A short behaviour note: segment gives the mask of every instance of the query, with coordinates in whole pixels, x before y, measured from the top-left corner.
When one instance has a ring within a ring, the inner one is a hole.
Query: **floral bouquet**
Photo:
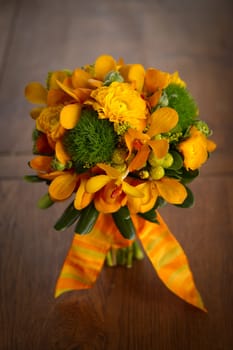
[[[126,64],[121,58],[117,61],[110,55],[101,55],[94,63],[72,70],[49,71],[46,86],[36,82],[29,83],[25,89],[25,97],[38,106],[29,113],[35,121],[35,128],[33,132],[33,152],[35,156],[28,164],[37,174],[24,177],[28,182],[39,182],[44,181],[47,186],[47,192],[38,202],[39,208],[49,208],[53,203],[70,200],[70,204],[54,225],[56,230],[62,230],[75,223],[75,235],[57,282],[55,296],[70,290],[90,288],[95,282],[105,261],[110,265],[123,265],[131,267],[133,258],[139,259],[143,257],[142,246],[158,275],[168,288],[184,300],[205,311],[199,292],[196,288],[186,255],[156,210],[167,203],[184,208],[191,207],[194,201],[193,194],[187,185],[199,175],[199,169],[216,147],[215,143],[207,138],[212,134],[207,124],[199,119],[197,105],[177,72],[170,74],[154,68],[145,68],[140,64]]]

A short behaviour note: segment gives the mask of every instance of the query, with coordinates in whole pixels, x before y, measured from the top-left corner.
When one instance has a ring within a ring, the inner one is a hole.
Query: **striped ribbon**
[[[123,238],[113,222],[112,215],[100,214],[93,230],[87,235],[81,235],[75,234],[69,251],[64,263],[57,282],[55,292],[55,298],[67,291],[91,288],[93,286],[101,271],[107,254],[112,246],[119,247],[128,246],[133,242]],[[136,215],[132,218],[139,238],[147,255],[158,275],[165,285],[174,293],[185,301],[202,310],[206,311],[199,293],[195,285],[192,273],[186,256],[182,248],[170,231],[159,214],[157,212],[159,224],[154,224],[143,219]]]
[[[145,251],[158,275],[165,285],[174,293],[187,302],[199,308],[204,311],[206,311],[200,295],[195,285],[192,273],[186,256],[182,248],[169,229],[159,214],[157,213],[159,224],[152,224],[138,217],[133,221],[137,230],[138,236],[142,244]]]

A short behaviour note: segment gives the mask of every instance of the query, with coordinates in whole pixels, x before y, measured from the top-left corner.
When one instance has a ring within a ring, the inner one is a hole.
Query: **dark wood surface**
[[[231,0],[162,1],[154,0],[100,0],[96,1],[54,0],[0,0],[0,156],[0,228],[0,350],[7,350],[152,350],[229,350],[233,348],[233,288],[232,257],[233,235],[233,164],[232,160],[233,140],[232,88],[233,84],[233,8]],[[36,209],[36,201],[44,192],[44,185],[31,185],[23,182],[22,176],[29,173],[27,162],[31,156],[31,134],[33,123],[28,115],[30,108],[23,96],[24,86],[31,80],[43,81],[47,71],[62,68],[73,68],[93,61],[100,53],[108,53],[116,57],[123,56],[127,62],[137,62],[172,72],[178,69],[198,103],[202,119],[206,120],[214,131],[214,138],[218,145],[218,149],[201,171],[201,175],[192,186],[196,199],[195,208],[183,210],[173,207],[167,207],[161,210],[162,215],[188,255],[197,285],[208,309],[207,315],[186,304],[167,290],[156,275],[148,260],[135,263],[132,269],[116,268],[104,268],[93,290],[67,293],[57,299],[53,297],[55,283],[72,239],[72,229],[58,234],[51,228],[62,209],[62,205],[55,206],[46,211]]]

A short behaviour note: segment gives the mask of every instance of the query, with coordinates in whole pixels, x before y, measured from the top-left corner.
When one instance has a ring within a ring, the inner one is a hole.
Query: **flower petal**
[[[162,90],[163,89],[168,85],[169,81],[170,74],[153,68],[148,68],[145,74],[145,79],[144,90],[150,93],[152,93],[158,90]]]
[[[211,140],[208,140],[207,138],[207,151],[209,152],[213,152],[216,148],[217,147],[216,143]]]
[[[62,144],[61,140],[58,140],[56,143],[55,148],[56,158],[63,164],[67,164],[65,163],[71,159],[70,157],[65,150],[64,147],[63,142]]]
[[[60,117],[60,122],[62,126],[66,129],[71,129],[75,127],[81,115],[81,109],[82,109],[81,105],[77,103],[78,104],[73,104],[67,105],[61,110]]]
[[[153,182],[149,181],[148,182],[142,183],[136,186],[138,190],[143,192],[144,196],[140,198],[136,197],[128,196],[128,200],[127,204],[131,213],[134,214],[141,212],[139,213],[144,213],[152,209],[156,201],[158,194],[157,188],[156,187]]]
[[[178,122],[179,118],[177,112],[173,109],[169,107],[164,107],[157,110],[151,115],[151,119],[152,121],[149,129],[147,133],[150,137],[151,137],[158,134],[163,133],[170,131],[173,127],[175,127]]]
[[[76,95],[72,89],[66,85],[57,80],[57,82],[56,80],[58,86],[65,92],[70,96],[72,97],[77,101],[79,101],[78,97]]]
[[[97,166],[106,172],[107,175],[112,178],[116,178],[115,179],[120,177],[121,175],[121,173],[116,169],[106,164],[102,163],[98,163]]]
[[[162,95],[162,91],[161,90],[157,90],[157,91],[153,93],[153,95],[148,98],[148,100],[150,104],[151,107],[153,107],[157,105]]]
[[[104,80],[105,77],[108,72],[116,70],[116,63],[113,57],[109,55],[101,55],[96,59],[94,67],[95,69],[95,77],[100,80]]]
[[[47,91],[43,85],[38,82],[32,82],[28,84],[25,89],[25,96],[28,101],[35,104],[46,104],[47,102]]]
[[[76,88],[86,88],[90,87],[89,84],[88,80],[92,77],[91,74],[80,68],[76,68],[78,69],[75,69],[72,75],[72,83],[75,89]]]
[[[137,89],[140,93],[141,92],[144,84],[145,71],[144,67],[140,64],[126,64],[128,65],[123,65],[119,70],[120,74],[123,76],[124,80],[131,83],[135,83],[136,91]]]
[[[45,173],[39,173],[38,176],[43,179],[50,180],[50,181],[61,175],[65,174],[64,173],[63,171],[51,171],[53,172]]]
[[[93,198],[93,194],[86,192],[86,184],[87,180],[86,178],[82,178],[76,194],[74,202],[74,205],[76,209],[80,210],[84,208],[88,205],[89,205]]]
[[[67,95],[64,91],[56,89],[52,89],[48,91],[47,102],[48,106],[55,106],[60,104],[64,104],[66,102],[70,100],[72,100],[70,96]]]
[[[62,82],[67,78],[67,73],[64,71],[53,71],[49,79],[48,86],[49,84],[49,90],[52,89],[59,89],[59,87],[57,83],[57,81]]]
[[[182,204],[185,199],[187,195],[187,193],[185,187],[177,180],[173,178],[171,178],[163,177],[162,179],[158,181],[154,181],[156,184],[159,194],[162,197],[168,202],[174,204]]]
[[[183,154],[184,160],[184,164],[186,168],[186,169],[190,169],[194,170],[200,168],[201,165],[205,163],[208,158],[208,154],[207,149],[208,145],[206,136],[201,133],[201,132],[194,127],[192,127],[190,131],[190,133],[191,137],[188,138],[179,144],[178,147],[179,151]]]
[[[35,156],[29,163],[30,167],[35,170],[39,171],[48,172],[51,170],[51,162],[53,158],[54,157],[44,156]]]
[[[152,149],[157,158],[163,158],[167,153],[169,148],[169,144],[167,140],[166,139],[163,139],[159,140],[152,140],[148,142],[149,145]]]
[[[186,87],[186,83],[181,79],[178,72],[177,71],[172,74],[171,75],[169,79],[169,84],[174,84],[178,85],[182,87]]]
[[[113,201],[110,203],[105,200],[104,196],[102,196],[102,192],[95,197],[95,201],[94,199],[96,209],[101,213],[109,214],[118,211],[121,207],[121,200],[118,199],[120,198],[116,198],[115,201]]]
[[[36,120],[37,119],[44,108],[38,107],[33,108],[30,112],[30,115],[32,119]]]
[[[98,176],[94,176],[87,180],[86,187],[86,191],[89,193],[94,193],[98,191],[108,183],[112,180],[111,179],[108,175],[96,175]]]
[[[144,166],[146,162],[150,152],[150,147],[149,149],[148,145],[144,144],[130,163],[128,169],[129,167],[129,171],[139,170],[140,169]]]
[[[63,200],[64,200],[70,197],[74,190],[76,185],[77,179],[77,175],[66,173],[55,178],[52,182],[49,187],[49,194],[52,200],[58,201]]]
[[[124,192],[128,195],[132,196],[133,197],[141,198],[144,197],[144,193],[141,189],[140,190],[138,186],[133,186],[129,184],[125,181],[123,181],[122,184],[122,188],[123,192]]]

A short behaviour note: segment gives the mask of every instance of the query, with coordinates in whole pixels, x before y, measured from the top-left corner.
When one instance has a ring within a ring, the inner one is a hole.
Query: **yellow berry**
[[[151,168],[150,172],[150,176],[151,176],[153,180],[158,180],[162,178],[165,174],[164,168],[160,165],[159,166],[152,168]]]
[[[112,162],[116,164],[123,164],[125,160],[126,156],[126,151],[124,149],[120,148],[119,149],[115,149],[112,156]]]
[[[174,160],[172,154],[168,153],[167,153],[165,157],[163,159],[162,165],[164,168],[168,168],[172,165]]]
[[[163,164],[163,159],[165,158],[161,158],[155,157],[157,156],[153,153],[155,152],[151,152],[149,156],[148,161],[152,167],[155,167]]]

